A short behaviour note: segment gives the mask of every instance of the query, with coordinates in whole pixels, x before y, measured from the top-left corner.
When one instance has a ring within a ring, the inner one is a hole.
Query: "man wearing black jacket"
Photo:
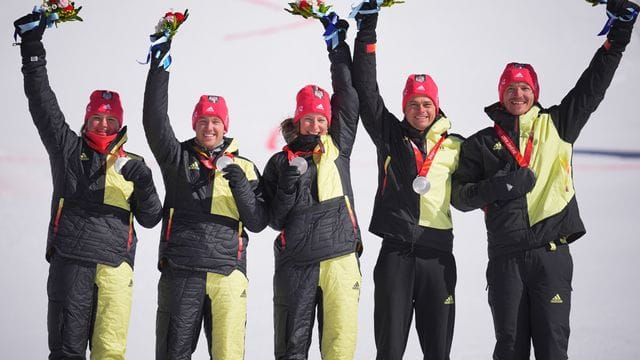
[[[604,45],[600,47],[572,90],[555,106],[544,108],[537,102],[540,89],[534,69],[529,64],[510,63],[505,68],[498,85],[500,101],[484,109],[494,124],[469,137],[462,146],[458,170],[454,174],[452,200],[456,207],[467,211],[479,208],[484,209],[488,240],[489,260],[487,274],[489,302],[493,316],[496,339],[493,359],[529,359],[532,340],[536,359],[567,359],[573,264],[568,245],[586,233],[579,215],[572,178],[572,148],[581,130],[604,97],[630,38],[638,6],[626,0],[608,0],[607,9],[611,15],[621,18],[613,23]]]
[[[70,129],[57,103],[56,97],[49,85],[46,64],[46,53],[41,39],[46,25],[44,14],[34,13],[18,19],[15,24],[22,41],[20,45],[23,67],[25,93],[29,101],[29,110],[50,158],[53,181],[53,191],[46,257],[50,264],[47,292],[49,300],[48,307],[49,359],[85,359],[88,342],[92,359],[124,359],[132,297],[133,269],[137,239],[133,222],[133,216],[144,227],[151,228],[160,222],[162,206],[153,183],[151,171],[139,156],[124,151],[123,146],[127,139],[126,128],[122,126],[123,112],[118,93],[112,91],[96,90],[91,94],[80,137]],[[20,31],[21,25],[38,24],[34,29]]]
[[[156,359],[189,359],[196,346],[201,325],[203,321],[212,359],[243,359],[245,346],[246,308],[247,300],[246,255],[249,237],[246,231],[259,232],[267,226],[268,217],[263,199],[260,173],[252,162],[239,154],[237,140],[225,136],[229,128],[229,117],[225,98],[213,95],[201,95],[190,121],[196,137],[181,142],[176,138],[168,117],[168,93],[169,73],[159,62],[170,49],[170,41],[152,50],[154,54],[146,84],[143,111],[143,123],[148,142],[162,172],[166,189],[163,222],[159,253],[159,267],[162,273],[158,286],[158,305],[156,329]]]
[[[452,251],[453,237],[450,207],[451,175],[456,168],[462,138],[448,133],[451,124],[440,107],[437,87],[431,76],[424,74],[413,74],[408,77],[402,97],[404,120],[397,119],[386,107],[378,89],[376,55],[376,34],[378,1],[372,0],[363,4],[356,18],[360,24],[354,51],[354,84],[359,96],[362,122],[377,149],[378,185],[369,231],[384,238],[374,271],[375,292],[374,317],[377,360],[399,360],[403,358],[414,311],[416,320],[415,325],[425,359],[434,360],[449,359],[454,327],[455,308],[456,264]]]

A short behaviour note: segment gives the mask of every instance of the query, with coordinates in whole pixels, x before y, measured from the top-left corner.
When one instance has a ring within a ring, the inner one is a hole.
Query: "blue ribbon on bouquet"
[[[348,18],[355,18],[355,17],[358,13],[364,15],[373,14],[379,12],[383,3],[383,0],[376,0],[377,5],[376,9],[365,10],[361,10],[362,7],[365,2],[370,2],[367,0],[362,0],[358,3],[356,3],[352,5],[352,10],[349,15]]]
[[[627,14],[622,16],[616,16],[607,10],[606,14],[607,14],[608,19],[603,28],[598,34],[599,37],[608,33],[615,22],[616,21],[628,22],[634,20],[638,14],[638,11],[633,8],[627,8]],[[607,4],[607,0],[600,0],[598,4]]]
[[[328,24],[324,33],[323,34],[324,39],[327,45],[327,47],[331,46],[331,49],[335,49],[339,43],[339,31],[345,31],[344,29],[340,29],[336,26],[339,19],[338,15],[332,12],[331,14],[323,16],[324,19],[328,20]]]
[[[38,27],[40,23],[40,19],[27,23],[18,25],[18,29],[14,33],[14,41],[17,42],[17,38],[20,34],[20,36],[26,32],[34,29]],[[51,28],[59,18],[59,14],[53,12],[47,16],[46,21],[46,27]],[[35,14],[42,14],[45,10],[40,6],[34,6],[32,13]]]
[[[151,44],[147,56],[146,61],[142,62],[138,61],[139,64],[144,65],[148,64],[151,60],[153,56],[156,59],[160,57],[161,53],[158,46],[169,41],[168,34],[164,33],[161,37],[156,34],[150,35]],[[162,58],[159,63],[158,67],[163,67],[164,70],[166,70],[171,66],[172,62],[172,58],[169,50]]]

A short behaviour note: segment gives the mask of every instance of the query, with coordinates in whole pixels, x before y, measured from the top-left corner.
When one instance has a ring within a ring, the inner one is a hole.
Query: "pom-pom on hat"
[[[439,111],[439,105],[438,88],[435,82],[429,75],[423,74],[412,74],[408,76],[403,93],[402,106],[403,111],[405,110],[408,102],[415,96],[421,95],[429,97],[433,102],[436,108],[436,115]]]
[[[533,67],[529,64],[512,62],[512,63],[507,64],[502,74],[498,85],[499,97],[501,104],[503,101],[504,92],[509,85],[516,82],[523,82],[530,86],[534,94],[534,101],[537,101],[539,96],[539,85],[537,75]]]
[[[310,113],[317,113],[326,117],[328,126],[331,126],[331,106],[329,94],[323,89],[315,85],[307,85],[299,91],[296,97],[296,109],[293,122],[297,124],[302,117]]]
[[[99,113],[107,114],[116,118],[119,122],[119,126],[122,127],[123,123],[123,110],[120,99],[119,94],[116,92],[108,90],[94,90],[90,96],[90,100],[86,107],[86,111],[84,119],[84,123],[92,116]]]
[[[204,116],[216,116],[222,120],[225,132],[227,132],[229,127],[229,121],[228,110],[225,99],[221,96],[211,95],[202,95],[195,107],[192,117],[192,127],[194,130],[198,119]]]

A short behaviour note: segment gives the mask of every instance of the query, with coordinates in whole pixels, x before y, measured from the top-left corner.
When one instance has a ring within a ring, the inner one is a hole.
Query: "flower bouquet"
[[[59,23],[71,21],[84,21],[78,14],[82,8],[81,6],[76,8],[74,1],[64,0],[43,0],[42,9],[45,13],[45,15],[49,21],[57,26]]]
[[[297,0],[299,1],[289,3],[290,9],[286,9],[284,10],[294,15],[299,15],[306,19],[311,17],[312,18],[319,19],[326,15],[329,11],[332,5],[327,5],[324,1],[320,0]]]
[[[177,32],[178,28],[185,22],[189,15],[187,8],[184,13],[176,12],[167,12],[160,20],[156,26],[154,35],[156,39],[165,36],[169,39],[173,38]]]

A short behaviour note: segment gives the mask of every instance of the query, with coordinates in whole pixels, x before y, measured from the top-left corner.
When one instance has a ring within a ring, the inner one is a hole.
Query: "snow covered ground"
[[[330,89],[327,58],[320,23],[291,16],[282,10],[288,1],[260,0],[90,2],[78,0],[85,22],[64,24],[45,33],[51,84],[71,126],[79,130],[90,91],[101,87],[121,92],[129,134],[127,149],[145,156],[163,195],[160,172],[146,144],[141,124],[142,99],[147,68],[135,62],[145,58],[149,34],[164,11],[190,9],[191,16],[174,41],[169,113],[179,139],[191,138],[190,115],[200,94],[222,94],[227,100],[231,115],[230,135],[239,139],[243,154],[254,160],[261,169],[273,151],[267,147],[268,136],[282,119],[293,113],[296,90],[311,82]],[[489,124],[481,109],[497,99],[497,80],[507,61],[532,62],[540,76],[542,105],[548,106],[559,102],[576,80],[604,39],[595,36],[605,22],[604,7],[592,8],[585,1],[519,0],[465,1],[407,0],[405,4],[384,10],[380,20],[378,54],[380,88],[390,110],[400,115],[401,91],[408,73],[429,72],[440,86],[440,104],[453,122],[454,131],[466,136]],[[47,353],[46,312],[46,283],[48,267],[44,255],[51,187],[48,160],[30,118],[22,88],[19,48],[10,46],[13,20],[30,10],[32,1],[6,2],[0,15],[4,45],[0,57],[3,121],[0,136],[0,247],[2,254],[0,262],[0,352],[5,359],[43,359]],[[637,297],[640,293],[637,224],[636,206],[640,203],[640,160],[577,154],[574,159],[576,188],[588,234],[571,247],[575,264],[570,357],[574,359],[640,359]],[[458,269],[456,328],[452,352],[452,359],[490,359],[494,333],[485,290],[486,243],[482,213],[454,213],[455,246]],[[640,151],[637,138],[640,128],[637,104],[640,85],[640,36],[636,33],[605,99],[582,133],[575,149]],[[276,232],[268,229],[251,237],[248,265],[250,283],[246,359],[272,359],[272,242]],[[131,359],[152,359],[154,354],[158,227],[151,230],[138,229],[140,239],[136,262],[134,298],[127,356]],[[363,230],[365,248],[362,263],[363,282],[359,318],[358,360],[374,359],[372,274],[380,239]],[[374,148],[361,128],[353,154],[353,176],[357,211],[362,229],[367,229],[372,206],[376,174]],[[405,359],[421,359],[420,349],[413,329]],[[351,1],[337,0],[332,3],[340,15],[347,15]],[[204,336],[193,359],[207,359]],[[320,359],[316,337],[309,358]],[[354,22],[348,40],[355,36]]]

